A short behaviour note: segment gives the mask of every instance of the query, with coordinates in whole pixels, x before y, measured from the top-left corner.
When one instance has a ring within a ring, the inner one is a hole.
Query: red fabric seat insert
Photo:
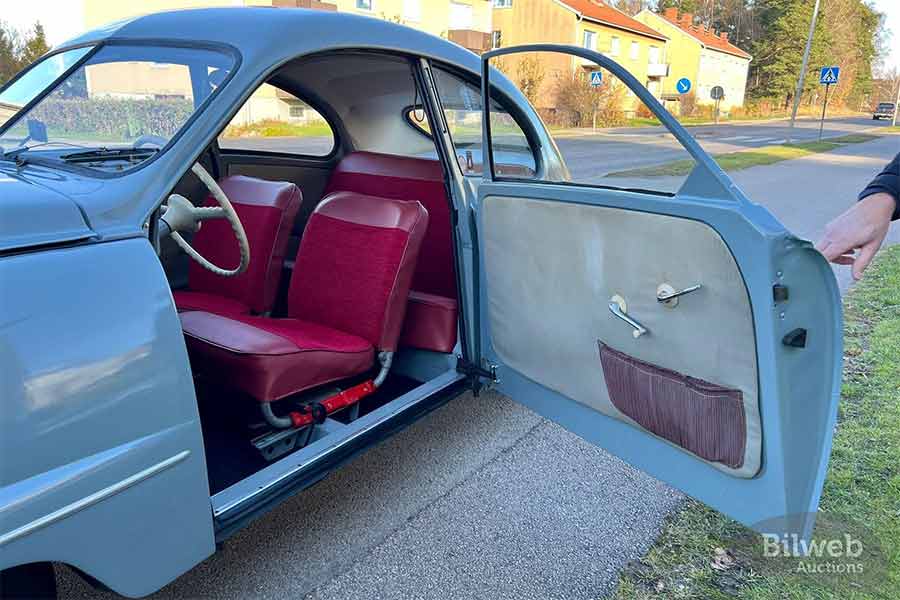
[[[175,294],[176,304],[179,310],[203,310],[233,314],[233,301],[246,307],[242,312],[264,313],[270,311],[275,301],[291,228],[302,201],[300,190],[293,183],[268,181],[244,176],[229,176],[218,182],[231,202],[244,227],[249,243],[251,259],[247,270],[238,276],[226,278],[212,273],[192,260],[189,266],[189,289]],[[225,219],[206,220],[190,242],[200,254],[222,268],[235,268],[240,262],[239,249],[230,225]],[[218,302],[195,295],[203,294],[224,298]],[[206,200],[206,205],[218,205],[211,196]]]
[[[412,289],[423,292],[457,299],[457,290],[453,252],[450,207],[445,189],[442,168],[437,160],[415,158],[369,152],[354,152],[344,156],[335,168],[327,185],[325,194],[340,191],[350,191],[379,197],[403,200],[414,200],[422,203],[429,215],[429,224],[419,255],[419,260],[412,283]]]
[[[354,152],[345,156],[336,167],[327,185],[326,192],[350,191],[387,198],[420,201],[428,211],[429,221],[412,284],[412,293],[399,345],[450,353],[456,343],[458,310],[456,306],[457,290],[453,252],[450,207],[444,186],[442,168],[437,160],[414,158],[370,152]]]

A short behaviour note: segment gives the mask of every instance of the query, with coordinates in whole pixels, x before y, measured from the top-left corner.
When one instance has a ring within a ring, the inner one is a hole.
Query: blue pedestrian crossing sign
[[[687,93],[691,88],[691,81],[687,78],[680,78],[676,83],[676,87],[677,91],[681,94]]]
[[[822,67],[820,70],[820,84],[837,84],[839,78],[840,68],[837,66],[832,66],[828,67]]]
[[[602,71],[592,71],[590,74],[590,85],[593,87],[600,86],[602,83]]]

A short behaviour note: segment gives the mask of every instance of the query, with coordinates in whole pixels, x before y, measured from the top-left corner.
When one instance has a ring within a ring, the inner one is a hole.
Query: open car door
[[[810,537],[826,471],[839,398],[842,349],[840,296],[830,267],[809,242],[794,237],[764,207],[753,205],[645,87],[617,63],[589,49],[551,44],[497,49],[483,55],[484,178],[473,204],[477,234],[479,344],[473,358],[496,368],[499,391],[650,474],[758,531],[771,534]],[[498,176],[491,145],[490,77],[501,77],[488,61],[499,56],[538,51],[566,54],[568,60],[592,61],[619,79],[654,112],[697,163],[676,194],[665,194],[540,180]]]

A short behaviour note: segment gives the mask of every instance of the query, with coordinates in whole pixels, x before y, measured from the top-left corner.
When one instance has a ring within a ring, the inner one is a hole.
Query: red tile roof
[[[667,39],[663,34],[636,20],[622,12],[603,3],[598,0],[560,0],[561,3],[581,14],[584,18],[614,27],[661,40]]]
[[[727,33],[716,34],[700,25],[693,25],[693,15],[690,13],[683,13],[679,18],[677,8],[669,8],[659,16],[693,37],[709,48],[750,60],[752,57],[746,52],[729,42]]]

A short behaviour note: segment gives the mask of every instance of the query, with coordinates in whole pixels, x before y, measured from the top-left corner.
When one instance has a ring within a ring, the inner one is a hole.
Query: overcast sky
[[[6,7],[0,18],[21,30],[31,27],[37,19],[44,25],[50,44],[54,45],[73,37],[84,29],[84,22],[81,10],[82,2],[75,0],[5,0]],[[891,34],[887,41],[889,54],[885,60],[886,66],[900,70],[900,0],[870,0],[875,8],[886,15],[886,29],[890,30]],[[223,4],[232,3],[227,0],[223,0]]]

